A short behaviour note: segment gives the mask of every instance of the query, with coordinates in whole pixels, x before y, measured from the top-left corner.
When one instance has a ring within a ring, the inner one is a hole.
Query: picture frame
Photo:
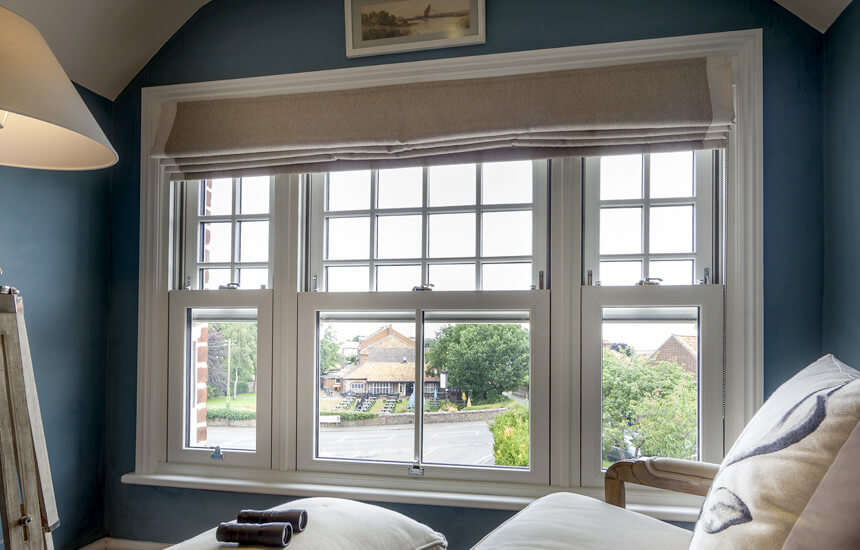
[[[344,0],[345,9],[346,53],[349,58],[486,43],[485,10],[485,0]]]

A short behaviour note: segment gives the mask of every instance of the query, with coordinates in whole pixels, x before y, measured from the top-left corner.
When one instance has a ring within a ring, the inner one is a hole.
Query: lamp
[[[104,168],[117,163],[118,155],[88,109],[40,33],[33,25],[10,10],[0,7],[0,165],[55,170],[83,170]]]

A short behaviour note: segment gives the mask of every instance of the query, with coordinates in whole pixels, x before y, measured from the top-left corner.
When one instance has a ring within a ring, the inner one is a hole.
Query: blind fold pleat
[[[166,106],[174,114],[170,128],[161,128],[153,151],[173,179],[191,179],[476,162],[716,148],[724,147],[733,121],[730,57],[711,57],[488,78],[455,80],[241,99],[183,102]]]

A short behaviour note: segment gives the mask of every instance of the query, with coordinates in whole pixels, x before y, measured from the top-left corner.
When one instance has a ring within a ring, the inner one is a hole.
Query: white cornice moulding
[[[170,546],[169,544],[130,540],[107,537],[101,539],[81,548],[80,550],[161,550]]]

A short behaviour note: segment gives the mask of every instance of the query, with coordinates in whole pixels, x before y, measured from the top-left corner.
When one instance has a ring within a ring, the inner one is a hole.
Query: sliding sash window
[[[406,478],[479,480],[547,484],[549,480],[549,292],[537,291],[479,292],[302,293],[299,298],[298,465],[301,470],[389,475]],[[357,340],[354,358],[331,363],[333,335],[339,341]],[[335,371],[337,379],[326,375]]]

